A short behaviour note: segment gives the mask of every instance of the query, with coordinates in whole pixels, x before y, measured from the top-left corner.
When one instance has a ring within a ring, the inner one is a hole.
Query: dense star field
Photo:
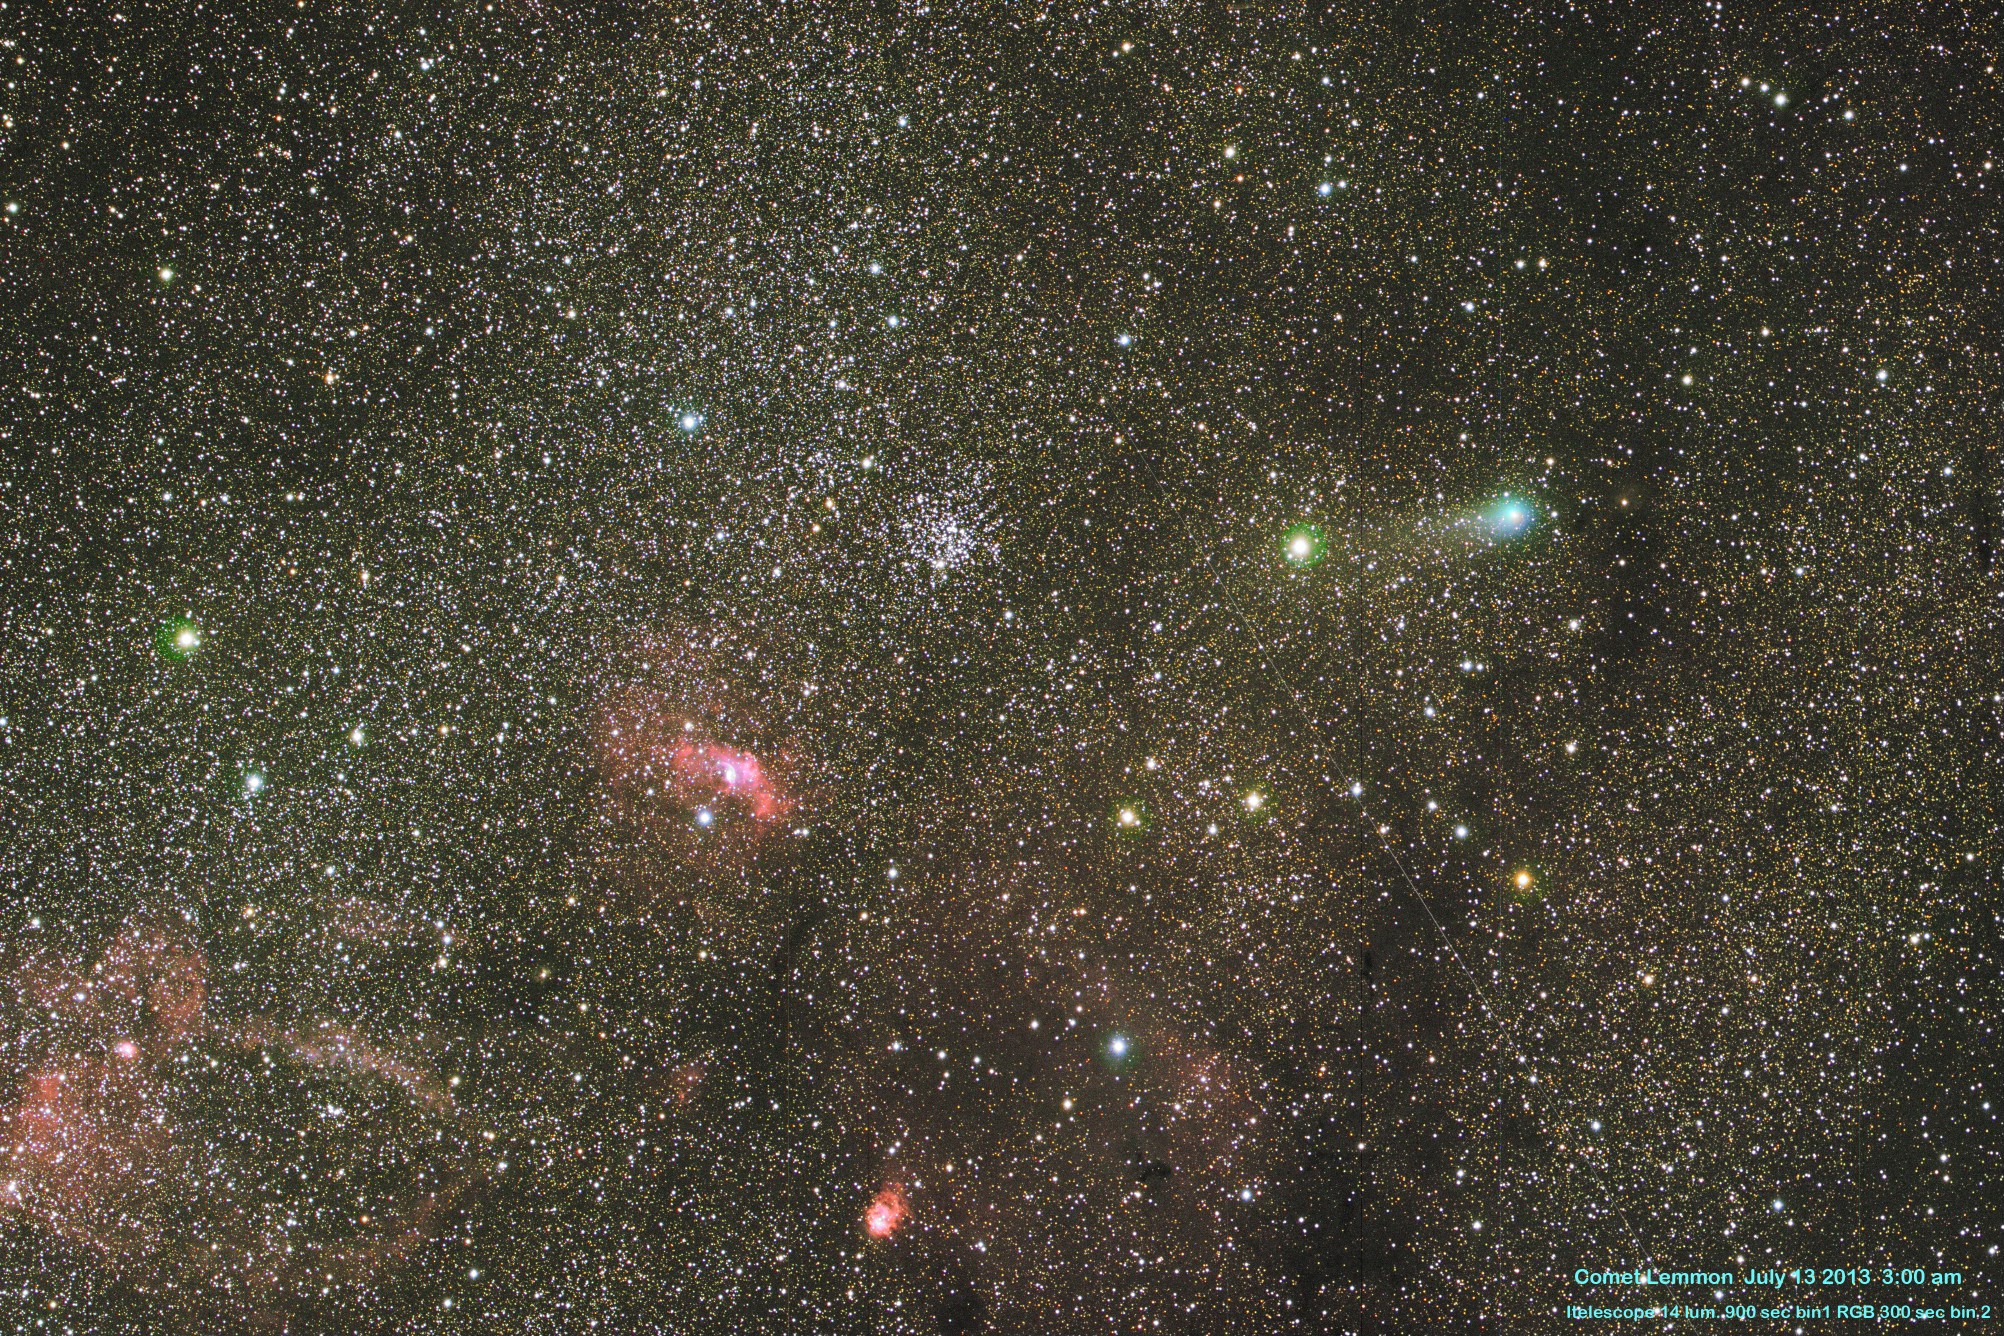
[[[1954,1299],[1994,1302],[2004,1200],[1996,1073],[2004,791],[2004,475],[1999,456],[2003,27],[1991,7],[1725,4],[861,5],[122,3],[9,4],[0,37],[0,1329],[8,1332],[1323,1333],[1562,1330],[1575,1268],[1927,1267],[1964,1273]]]

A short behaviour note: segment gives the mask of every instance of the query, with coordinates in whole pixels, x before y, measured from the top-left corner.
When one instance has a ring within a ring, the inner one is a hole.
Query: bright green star
[[[1282,555],[1292,565],[1305,568],[1319,563],[1326,551],[1326,541],[1320,529],[1311,524],[1301,523],[1289,528],[1282,536]]]
[[[155,642],[156,651],[162,658],[174,661],[186,660],[201,649],[203,641],[201,629],[192,621],[184,618],[173,618],[162,624],[156,633]]]

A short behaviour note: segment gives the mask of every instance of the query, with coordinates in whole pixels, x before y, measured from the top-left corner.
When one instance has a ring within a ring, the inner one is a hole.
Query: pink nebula
[[[677,826],[694,810],[697,825],[707,828],[728,813],[751,818],[750,830],[773,825],[795,805],[770,754],[763,758],[749,749],[711,740],[655,693],[636,689],[617,697],[605,711],[601,728],[601,765],[616,800],[631,815],[644,821],[671,814]]]
[[[183,1315],[186,1330],[245,1330],[219,1310],[285,1301],[287,1292],[309,1294],[331,1276],[358,1283],[413,1256],[438,1235],[437,1216],[463,1193],[471,1173],[450,1094],[426,1065],[398,1057],[326,1021],[305,1035],[258,1019],[229,1020],[210,1008],[205,955],[170,916],[136,915],[92,965],[61,957],[52,949],[18,967],[16,991],[44,1006],[54,1022],[47,1045],[26,1060],[11,1108],[0,1102],[0,1222],[18,1216],[61,1238],[97,1250],[143,1284],[203,1293],[216,1309]],[[200,1133],[202,1104],[185,1096],[184,1064],[232,1050],[276,1049],[297,1063],[349,1077],[363,1090],[387,1082],[409,1097],[401,1113],[357,1121],[348,1138],[325,1146],[366,1163],[379,1158],[386,1138],[399,1138],[417,1165],[411,1182],[383,1187],[355,1227],[318,1239],[307,1259],[295,1256],[283,1236],[261,1231],[234,1195],[234,1179],[258,1171],[254,1163]],[[207,1238],[222,1246],[196,1250],[191,1237]],[[439,1148],[445,1134],[454,1135],[454,1148]]]
[[[867,1233],[873,1238],[882,1239],[888,1238],[904,1223],[910,1212],[909,1204],[901,1185],[894,1182],[885,1185],[873,1198],[864,1212],[864,1225]]]
[[[716,744],[685,739],[678,743],[667,760],[672,783],[679,792],[721,800],[734,798],[743,802],[755,819],[768,820],[781,815],[788,804],[767,776],[758,758],[749,752],[733,750]]]

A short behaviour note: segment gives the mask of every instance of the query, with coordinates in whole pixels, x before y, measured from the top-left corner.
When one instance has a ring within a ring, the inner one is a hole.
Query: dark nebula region
[[[1369,1334],[1573,1332],[1582,1304],[1997,1304],[2004,569],[1999,566],[2004,23],[1985,5],[1513,4],[570,4],[556,1],[29,4],[0,6],[0,989],[0,1334],[235,1333]],[[1574,1279],[1648,1268],[1756,1275],[1885,1268],[1921,1282],[1680,1289]],[[1670,1312],[1583,1324],[1634,1332],[1711,1326]],[[1748,1331],[1832,1330],[1795,1309],[1742,1322]]]

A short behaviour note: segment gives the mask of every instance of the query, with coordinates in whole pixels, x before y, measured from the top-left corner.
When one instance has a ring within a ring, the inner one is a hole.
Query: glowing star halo
[[[1137,837],[1151,825],[1149,806],[1140,798],[1130,798],[1116,804],[1111,814],[1111,826],[1114,834],[1119,837]]]
[[[865,1210],[863,1220],[866,1233],[874,1239],[889,1239],[901,1226],[910,1215],[910,1207],[901,1184],[893,1182],[885,1184],[872,1199]]]
[[[1281,551],[1284,558],[1291,565],[1302,568],[1310,567],[1319,563],[1326,551],[1326,539],[1321,530],[1313,524],[1301,523],[1288,528],[1282,536]]]
[[[201,628],[191,620],[184,618],[173,618],[158,627],[155,638],[155,650],[162,659],[177,661],[188,659],[200,650],[203,638]]]
[[[1508,879],[1509,895],[1519,904],[1529,904],[1542,898],[1545,890],[1540,877],[1531,867],[1518,868]]]

